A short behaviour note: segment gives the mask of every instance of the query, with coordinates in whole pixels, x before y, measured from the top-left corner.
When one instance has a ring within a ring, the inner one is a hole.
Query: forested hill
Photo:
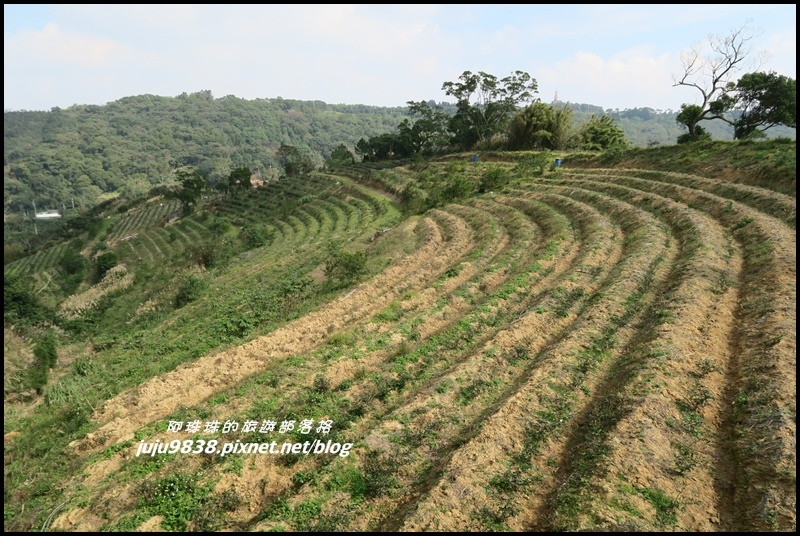
[[[275,151],[283,144],[293,146],[319,166],[340,143],[352,149],[360,139],[396,131],[399,124],[410,115],[407,107],[330,104],[320,101],[302,101],[278,98],[250,100],[229,96],[215,99],[209,90],[175,97],[144,95],[128,97],[103,105],[76,105],[66,109],[55,108],[50,111],[8,111],[4,113],[4,213],[21,213],[35,202],[40,209],[55,208],[74,204],[78,209],[92,206],[112,192],[130,197],[142,196],[153,187],[172,180],[174,169],[187,165],[204,172],[213,183],[227,177],[233,168],[244,167],[259,171],[266,178],[278,173],[279,161]],[[554,102],[553,106],[572,107],[577,124],[587,121],[593,116],[610,115],[624,132],[628,142],[634,146],[672,145],[685,130],[675,122],[676,112],[641,108],[613,110],[594,105]],[[732,128],[716,119],[705,124],[713,139],[732,139]],[[778,128],[769,130],[769,136],[796,136],[793,129]],[[455,113],[455,104],[440,103],[447,114]]]
[[[156,185],[169,180],[173,169],[188,164],[208,174],[212,180],[225,177],[237,166],[257,169],[266,175],[279,164],[275,152],[282,144],[291,145],[311,156],[317,165],[340,143],[352,148],[359,139],[391,131],[408,115],[405,107],[388,108],[359,105],[333,105],[318,101],[301,101],[278,98],[246,100],[231,96],[216,99],[207,91],[173,97],[146,95],[128,97],[103,105],[76,105],[66,109],[55,108],[48,112],[26,111],[4,112],[4,189],[5,209],[14,211],[35,201],[40,208],[59,207],[65,202],[90,206],[103,192],[118,192],[124,195],[143,194]]]

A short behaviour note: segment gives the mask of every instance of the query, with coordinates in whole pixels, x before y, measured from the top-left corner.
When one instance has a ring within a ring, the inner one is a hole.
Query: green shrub
[[[511,178],[510,174],[503,168],[499,166],[493,166],[486,170],[481,178],[479,188],[479,192],[483,193],[496,190],[500,190],[510,182]]]
[[[393,300],[384,310],[376,314],[373,318],[374,321],[379,322],[395,322],[401,318],[402,314],[402,309],[400,304],[397,300]]]
[[[35,324],[44,321],[52,316],[52,311],[40,304],[36,296],[32,278],[28,276],[24,277],[12,274],[4,274],[4,321],[9,322],[17,322]]]
[[[207,286],[207,283],[203,280],[194,276],[189,276],[179,289],[175,297],[174,303],[176,308],[180,308],[189,303],[196,300],[203,292]]]
[[[55,337],[52,332],[48,331],[44,336],[37,341],[33,351],[35,357],[49,368],[55,367],[58,357]]]
[[[211,266],[214,262],[216,254],[214,245],[207,242],[200,244],[192,244],[187,249],[187,254],[190,259],[201,267],[206,268]]]
[[[47,383],[49,375],[49,368],[42,363],[37,361],[28,370],[28,379],[26,383],[29,387],[36,390],[37,394],[42,394],[42,389]]]
[[[268,227],[262,224],[257,224],[244,228],[240,236],[243,243],[250,249],[269,245],[274,240],[275,234],[275,230]]]
[[[535,177],[542,176],[550,163],[550,162],[555,160],[550,152],[545,151],[539,153],[527,155],[520,160],[514,170],[514,173],[523,177]]]
[[[206,268],[222,266],[228,261],[238,252],[234,241],[229,236],[217,242],[207,242],[190,245],[187,249],[187,255],[190,260],[196,263],[201,267]]]
[[[194,476],[183,474],[172,474],[159,479],[152,483],[146,482],[141,485],[139,489],[141,496],[141,505],[153,515],[163,515],[162,528],[172,531],[178,530],[184,532],[187,528],[187,522],[195,516],[209,499],[211,485],[199,485]]]
[[[95,276],[94,278],[95,282],[101,281],[107,272],[112,268],[118,264],[118,257],[114,252],[108,251],[97,256],[95,264]]]
[[[328,280],[329,284],[335,287],[339,287],[348,286],[366,272],[366,263],[367,257],[365,251],[351,253],[330,247],[328,257],[325,263],[324,273]]]
[[[313,388],[315,392],[321,393],[325,393],[330,391],[330,383],[324,375],[319,374],[315,376]]]
[[[476,187],[475,184],[469,177],[462,175],[449,175],[442,186],[440,200],[446,202],[448,202],[468,197],[475,191]]]
[[[58,279],[63,291],[67,294],[71,294],[75,291],[86,276],[88,269],[87,263],[80,251],[81,244],[77,241],[73,241],[67,247],[59,262],[59,277]]]
[[[231,228],[231,223],[227,218],[223,217],[219,217],[214,219],[208,226],[209,230],[216,236],[221,236],[228,232]]]

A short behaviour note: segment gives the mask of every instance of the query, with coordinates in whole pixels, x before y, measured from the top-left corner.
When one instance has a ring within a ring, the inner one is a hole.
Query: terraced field
[[[225,295],[286,274],[319,278],[321,248],[332,239],[358,245],[385,261],[370,277],[307,312],[253,331],[249,340],[208,350],[120,391],[94,410],[92,432],[69,445],[82,468],[63,489],[64,501],[43,527],[64,530],[197,529],[201,530],[566,531],[574,530],[779,531],[795,529],[796,279],[796,199],[765,188],[689,175],[648,170],[566,169],[534,177],[522,177],[501,191],[465,198],[401,220],[383,193],[338,176],[317,174],[308,185],[284,184],[279,191],[222,201],[215,213],[240,227],[264,223],[275,232],[271,246],[242,256],[234,268],[216,275],[209,294],[154,329],[152,338],[202,339],[211,328],[187,319],[215,316]],[[238,443],[330,442],[352,446],[347,455],[300,453],[135,455],[141,443],[199,440]],[[132,247],[153,262],[166,258],[166,228],[148,229]],[[167,425],[195,421],[237,422],[237,430],[188,433]],[[190,244],[189,232],[211,232],[193,217],[172,242]],[[414,174],[394,173],[386,188],[397,192]],[[143,355],[141,346],[119,354],[119,360]]]
[[[41,273],[55,268],[62,257],[67,248],[67,243],[62,243],[18,260],[4,266],[4,274],[24,275]]]

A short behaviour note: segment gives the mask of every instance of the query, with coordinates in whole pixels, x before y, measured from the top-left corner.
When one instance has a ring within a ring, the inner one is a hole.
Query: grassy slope
[[[5,404],[5,530],[133,529],[145,522],[167,528],[477,530],[572,529],[589,527],[697,530],[734,529],[786,530],[794,526],[790,445],[794,432],[793,355],[794,261],[784,255],[795,237],[795,144],[716,144],[634,150],[621,155],[566,155],[562,172],[517,179],[503,191],[443,206],[420,217],[401,217],[391,202],[343,177],[327,177],[262,205],[264,199],[224,205],[222,212],[249,221],[268,221],[277,231],[273,245],[242,254],[226,267],[200,273],[207,286],[202,298],[176,311],[169,305],[180,281],[195,272],[185,264],[159,262],[170,237],[154,233],[137,245],[149,266],[136,268],[137,283],[108,307],[92,342],[79,339],[63,347],[44,397]],[[297,459],[256,456],[135,458],[135,439],[165,439],[168,419],[333,418],[337,440],[354,442],[353,456]],[[322,272],[325,246],[333,241],[368,253],[368,272],[359,288],[326,289]],[[478,176],[496,164],[512,172],[513,164],[488,163],[472,168],[432,163],[427,171]],[[209,228],[200,219],[173,234],[181,249]],[[417,179],[414,170],[385,171],[387,190]],[[13,338],[7,348],[24,355],[25,342]],[[186,361],[194,364],[171,376],[168,372]]]

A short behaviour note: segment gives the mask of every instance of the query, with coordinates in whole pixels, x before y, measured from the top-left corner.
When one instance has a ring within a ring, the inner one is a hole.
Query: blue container
[[[557,167],[557,168],[561,166],[561,159],[557,158],[556,160],[555,158],[555,167]]]

